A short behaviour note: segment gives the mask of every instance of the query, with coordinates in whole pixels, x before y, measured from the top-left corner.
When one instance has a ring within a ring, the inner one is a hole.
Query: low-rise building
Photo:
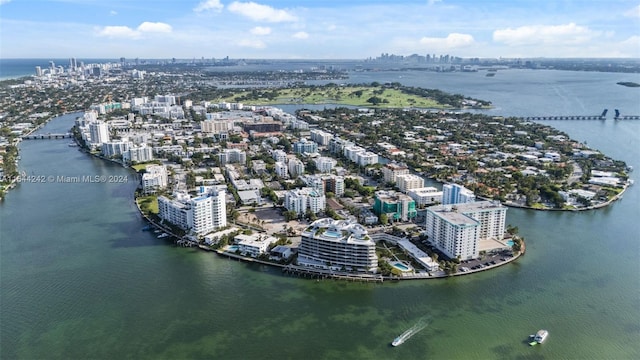
[[[439,203],[442,201],[443,192],[438,190],[434,187],[423,187],[419,188],[415,188],[408,191],[407,193],[416,203],[418,207],[433,205]]]
[[[257,257],[263,254],[267,253],[268,247],[273,243],[277,242],[276,238],[262,234],[254,234],[250,235],[240,234],[234,237],[234,241],[238,247],[238,249],[242,255],[246,256]]]
[[[417,213],[415,201],[407,195],[393,191],[377,191],[375,194],[373,211],[378,215],[386,214],[389,220],[396,221],[407,221],[416,217]]]

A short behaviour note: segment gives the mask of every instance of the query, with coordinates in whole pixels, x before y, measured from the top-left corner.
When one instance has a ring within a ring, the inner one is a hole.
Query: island
[[[547,125],[518,118],[489,116],[464,110],[489,108],[491,102],[436,90],[404,86],[400,83],[340,84],[346,73],[311,70],[271,72],[261,78],[259,73],[221,73],[182,68],[124,69],[117,64],[99,67],[106,71],[92,78],[72,73],[7,82],[1,87],[3,106],[0,146],[3,150],[2,192],[20,182],[18,149],[20,141],[37,141],[43,137],[28,136],[57,114],[79,110],[71,135],[80,151],[133,168],[140,180],[134,201],[158,238],[247,261],[280,267],[283,273],[304,277],[373,281],[440,278],[483,271],[512,262],[525,252],[525,240],[518,235],[518,227],[507,223],[508,207],[522,207],[540,210],[572,211],[599,208],[619,198],[631,182],[627,165],[596,151]],[[299,109],[292,115],[276,105],[295,104]],[[426,179],[443,183],[442,190],[424,185]],[[325,104],[322,110],[305,109],[306,105]],[[330,81],[323,85],[308,85],[305,81]]]

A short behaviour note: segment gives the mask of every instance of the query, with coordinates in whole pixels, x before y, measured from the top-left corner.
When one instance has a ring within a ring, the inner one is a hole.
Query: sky
[[[201,58],[288,59],[364,59],[386,53],[399,55],[430,54],[488,58],[572,58],[581,57],[604,58],[640,58],[640,0],[298,0],[257,0],[253,1],[211,0],[0,0],[0,58],[175,58],[182,59]]]

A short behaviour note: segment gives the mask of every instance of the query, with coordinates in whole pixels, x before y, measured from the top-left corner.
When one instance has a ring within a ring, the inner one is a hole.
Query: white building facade
[[[345,269],[353,270],[376,271],[378,264],[378,259],[375,252],[375,243],[368,234],[366,229],[358,223],[342,220],[337,221],[329,218],[325,218],[314,222],[302,232],[301,243],[298,249],[298,256],[297,260],[299,265],[338,270]]]

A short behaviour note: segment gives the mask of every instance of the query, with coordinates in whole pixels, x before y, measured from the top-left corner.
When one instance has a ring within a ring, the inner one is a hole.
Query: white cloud
[[[244,47],[258,49],[262,49],[266,47],[266,45],[263,41],[257,40],[247,39],[243,39],[245,40],[240,40],[238,43],[239,46]]]
[[[97,35],[100,36],[112,38],[120,38],[139,39],[146,33],[168,33],[172,32],[172,28],[169,24],[158,22],[142,22],[135,30],[127,26],[107,26],[97,29]]]
[[[599,34],[583,26],[579,26],[574,23],[560,25],[540,25],[524,26],[513,29],[511,28],[494,30],[493,37],[493,41],[504,43],[511,46],[518,45],[551,44],[576,44],[583,43],[590,40]]]
[[[267,27],[264,27],[258,26],[253,28],[249,31],[254,35],[261,35],[259,36],[269,35],[271,32],[271,28]]]
[[[138,26],[137,30],[141,32],[150,32],[169,33],[172,31],[172,27],[168,24],[159,22],[143,22]]]
[[[197,12],[201,12],[211,10],[217,11],[221,11],[224,7],[224,5],[220,3],[220,0],[205,0],[198,4],[193,10]]]
[[[102,36],[112,38],[125,38],[136,39],[140,37],[141,33],[126,26],[106,26],[98,30],[98,36]]]
[[[443,1],[441,0],[428,0],[428,2],[427,2],[429,6],[431,6],[437,3]]]
[[[640,5],[637,6],[625,12],[624,15],[625,17],[640,18]]]
[[[303,31],[301,31],[292,35],[293,38],[300,39],[305,39],[309,38],[309,34]]]
[[[419,44],[429,47],[437,49],[450,49],[464,47],[469,46],[474,44],[474,40],[473,36],[467,34],[455,33],[450,33],[447,37],[443,38],[428,37],[424,37],[419,40]]]
[[[114,10],[111,10],[109,14],[112,16],[114,16],[118,14],[118,12]]]
[[[0,0],[0,5],[2,5],[7,3],[11,1],[12,0]]]
[[[240,2],[236,1],[228,5],[228,10],[249,18],[255,21],[264,21],[277,23],[278,22],[293,22],[297,21],[297,17],[285,10],[278,9],[265,5],[260,4],[253,2]]]

